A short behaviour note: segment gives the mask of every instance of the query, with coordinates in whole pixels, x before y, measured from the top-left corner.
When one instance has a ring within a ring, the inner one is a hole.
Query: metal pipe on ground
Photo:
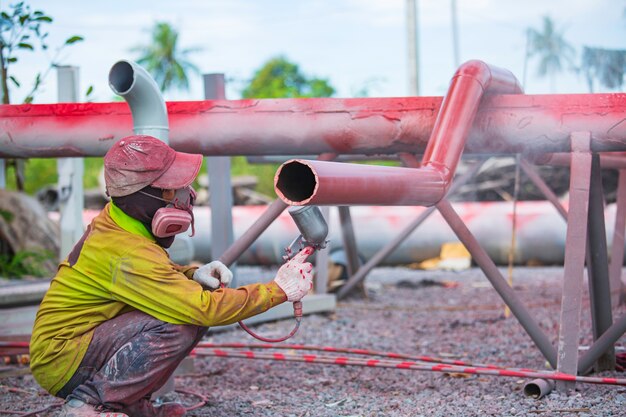
[[[402,168],[300,160],[291,160],[280,166],[275,176],[275,191],[282,200],[291,205],[417,205],[430,206],[435,204],[445,196],[453,178],[482,99],[485,94],[521,94],[522,90],[516,78],[509,71],[490,66],[480,61],[469,61],[461,66],[454,75],[429,139],[420,168]]]
[[[540,399],[547,395],[554,389],[555,385],[555,381],[537,378],[526,383],[523,388],[523,391],[526,396],[536,399]]]

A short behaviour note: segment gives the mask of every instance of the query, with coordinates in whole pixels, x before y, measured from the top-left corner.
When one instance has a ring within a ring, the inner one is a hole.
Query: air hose
[[[318,206],[296,206],[289,208],[288,211],[299,230],[300,234],[290,245],[285,248],[285,256],[282,257],[287,263],[291,258],[294,247],[299,243],[301,249],[307,246],[313,247],[315,251],[325,248],[328,242],[326,238],[328,234],[328,226]],[[300,326],[303,313],[303,308],[301,300],[293,302],[294,316],[296,324],[292,331],[288,335],[278,338],[266,338],[255,333],[246,325],[241,321],[238,322],[242,329],[255,338],[262,341],[272,343],[276,343],[284,341],[295,335]]]

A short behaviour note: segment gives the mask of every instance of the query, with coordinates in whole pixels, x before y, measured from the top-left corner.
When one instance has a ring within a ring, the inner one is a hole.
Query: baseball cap
[[[107,192],[111,197],[125,196],[136,192],[149,185],[163,189],[179,189],[189,186],[197,176],[202,163],[202,155],[177,152],[166,144],[154,137],[146,135],[133,135],[121,139],[112,146],[104,157],[104,173]]]

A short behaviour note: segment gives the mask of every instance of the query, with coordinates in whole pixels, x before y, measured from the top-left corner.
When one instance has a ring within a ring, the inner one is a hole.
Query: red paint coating
[[[424,152],[443,100],[439,97],[404,97],[398,98],[243,100],[236,101],[218,100],[166,103],[170,125],[170,145],[179,151],[209,155],[280,155],[316,154],[339,151],[354,154],[395,154],[399,152]],[[498,95],[484,98],[478,111],[465,148],[464,153],[570,152],[569,135],[572,131],[590,130],[592,134],[592,151],[626,151],[626,93],[611,94],[539,95]],[[29,105],[0,105],[0,157],[103,156],[114,141],[132,133],[133,124],[128,104],[120,103],[45,104]]]
[[[487,94],[521,94],[522,90],[516,78],[509,71],[490,66],[480,61],[469,61],[461,66],[454,75],[437,117],[419,168],[398,168],[327,162],[295,160],[284,162],[275,175],[275,192],[285,203],[293,205],[412,205],[433,206],[445,196],[453,178],[471,130],[483,96]],[[316,181],[312,189],[303,189],[302,182]],[[292,169],[300,165],[301,169]],[[306,172],[306,166],[311,172]]]

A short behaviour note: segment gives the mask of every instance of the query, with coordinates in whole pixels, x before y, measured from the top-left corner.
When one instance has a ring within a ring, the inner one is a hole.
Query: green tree
[[[11,104],[11,95],[10,86],[19,88],[22,84],[13,73],[12,69],[18,62],[20,53],[29,51],[34,52],[38,49],[45,53],[50,49],[47,41],[48,33],[45,28],[53,22],[52,18],[40,10],[33,10],[24,1],[10,5],[6,10],[0,8],[0,81],[2,92],[2,104]],[[81,36],[74,35],[68,38],[61,46],[57,47],[54,56],[48,60],[48,65],[44,70],[37,73],[31,88],[24,99],[23,103],[32,103],[35,95],[52,69],[59,64],[57,61],[61,51],[67,46],[83,40]],[[24,191],[24,160],[7,160],[7,167],[14,166],[16,189]]]
[[[329,84],[328,80],[314,77],[310,78],[301,73],[298,65],[287,60],[285,57],[280,56],[271,59],[264,64],[260,69],[256,71],[248,86],[243,89],[242,94],[242,98],[287,98],[310,97],[330,97],[335,93],[335,89]]]
[[[46,40],[49,34],[44,27],[52,23],[53,19],[40,10],[34,10],[23,2],[20,2],[9,6],[8,10],[0,12],[0,68],[2,91],[2,103],[7,105],[11,102],[10,97],[9,82],[16,87],[20,87],[22,83],[11,73],[10,68],[18,62],[18,52],[35,51],[38,46],[42,51],[46,51],[50,48]],[[28,104],[33,101],[35,94],[52,68],[58,64],[57,59],[62,49],[66,46],[83,40],[83,37],[74,35],[68,38],[61,46],[57,48],[54,57],[50,59],[47,68],[42,72],[37,73],[31,89],[23,101]]]
[[[156,22],[152,29],[151,36],[151,43],[146,46],[139,46],[132,49],[133,52],[137,52],[141,54],[137,61],[141,65],[152,75],[162,91],[166,91],[173,87],[186,90],[189,90],[189,83],[188,72],[191,71],[199,74],[199,68],[187,59],[189,55],[200,50],[200,48],[192,48],[180,49],[179,38],[179,33],[169,23],[163,22]]]
[[[539,61],[537,69],[537,75],[544,77],[549,77],[552,93],[556,88],[556,75],[563,71],[565,64],[568,64],[570,68],[574,68],[573,62],[574,60],[575,50],[565,39],[562,30],[557,32],[553,20],[548,16],[544,16],[543,21],[543,27],[539,30],[532,28],[527,28],[527,54],[526,59],[538,57]]]

